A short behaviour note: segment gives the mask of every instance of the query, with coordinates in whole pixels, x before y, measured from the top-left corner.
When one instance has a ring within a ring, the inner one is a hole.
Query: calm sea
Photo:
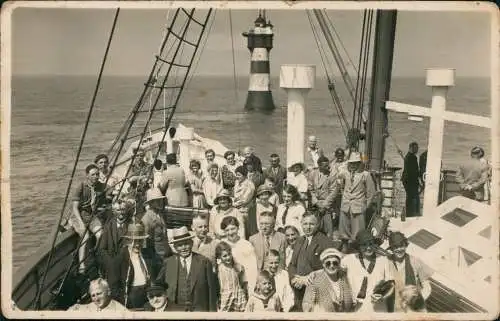
[[[48,239],[58,219],[96,80],[96,77],[70,77],[66,76],[28,77],[13,77],[13,93],[11,147],[11,183],[13,234],[13,258],[14,270],[20,267]],[[279,88],[279,79],[273,79],[272,84],[275,103],[278,107],[273,114],[247,113],[243,111],[248,83],[247,77],[238,79],[236,91],[232,78],[218,78],[198,77],[193,80],[185,92],[173,121],[192,127],[202,136],[219,140],[228,147],[236,150],[247,145],[254,145],[257,153],[267,164],[267,155],[273,152],[279,153],[285,163],[286,137],[286,93]],[[104,77],[80,163],[81,169],[97,154],[105,151],[140,94],[145,77]],[[306,112],[306,135],[315,134],[319,139],[320,145],[329,153],[344,143],[342,131],[324,80],[317,79],[316,87],[308,94]],[[472,145],[483,145],[488,155],[490,150],[490,131],[447,122],[445,130],[443,162],[445,167],[454,168],[467,156]],[[490,114],[490,83],[488,79],[471,79],[457,78],[455,87],[450,90],[448,102],[449,109],[486,116]],[[416,140],[422,147],[427,144],[428,121],[418,122],[409,121],[405,115],[390,114],[390,130],[397,144],[406,152],[408,143]],[[430,105],[431,90],[425,86],[425,78],[396,78],[392,80],[391,100],[413,104]],[[387,141],[386,158],[391,165],[403,165],[392,141]],[[350,117],[352,105],[345,91],[340,91],[341,98],[346,105],[346,114]],[[337,87],[344,88],[339,81]]]

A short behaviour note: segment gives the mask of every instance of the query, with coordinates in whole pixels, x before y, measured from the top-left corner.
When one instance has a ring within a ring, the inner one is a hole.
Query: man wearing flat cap
[[[188,231],[187,226],[172,230],[172,238],[170,242],[173,246],[177,255],[169,257],[165,260],[163,267],[158,276],[157,282],[163,282],[168,284],[167,295],[168,301],[170,302],[172,311],[180,311],[213,312],[217,311],[217,303],[218,283],[210,260],[199,254],[192,252],[193,244],[193,235]]]
[[[320,254],[320,260],[323,266],[322,270],[316,272],[311,285],[307,286],[302,305],[304,312],[354,312],[355,300],[347,276],[346,271],[341,268],[341,261],[344,255],[343,253],[334,248],[327,248]]]
[[[431,293],[431,288],[429,280],[433,272],[431,268],[417,258],[405,252],[410,243],[402,232],[392,232],[389,236],[389,250],[393,253],[389,271],[392,275],[395,282],[395,298],[393,307],[394,312],[402,312],[413,311],[426,312],[425,302]]]
[[[144,306],[144,311],[149,311],[160,312],[169,311],[169,307],[167,295],[168,284],[164,283],[151,283],[147,289],[147,294],[148,302]]]
[[[361,230],[356,236],[354,244],[358,252],[346,255],[342,261],[342,265],[346,269],[348,278],[356,301],[356,311],[371,312],[387,312],[387,301],[392,293],[390,289],[381,296],[378,292],[374,294],[375,287],[382,282],[392,281],[393,277],[389,271],[389,261],[385,256],[379,255],[375,252],[377,245],[374,237],[369,230]]]

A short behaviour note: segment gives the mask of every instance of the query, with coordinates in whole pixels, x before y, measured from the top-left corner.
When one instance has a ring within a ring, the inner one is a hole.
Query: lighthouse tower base
[[[245,110],[252,110],[271,111],[275,109],[275,106],[273,101],[272,92],[270,91],[248,91],[248,93],[245,105]]]

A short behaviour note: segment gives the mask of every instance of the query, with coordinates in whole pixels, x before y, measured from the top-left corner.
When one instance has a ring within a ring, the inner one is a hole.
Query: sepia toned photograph
[[[9,317],[34,318],[54,316],[68,318],[226,319],[230,318],[323,319],[495,319],[499,313],[499,134],[499,18],[496,6],[485,2],[426,3],[296,2],[269,1],[255,2],[24,2],[4,3],[1,16],[2,312]]]

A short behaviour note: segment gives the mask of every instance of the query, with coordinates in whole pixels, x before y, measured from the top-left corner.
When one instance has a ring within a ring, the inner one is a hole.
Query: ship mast
[[[367,123],[365,152],[369,162],[369,167],[371,170],[380,171],[384,166],[385,139],[387,135],[387,111],[385,107],[385,102],[389,100],[389,96],[391,83],[393,56],[395,34],[397,15],[397,10],[377,10],[376,20],[375,39],[372,68],[371,83],[370,106]]]

